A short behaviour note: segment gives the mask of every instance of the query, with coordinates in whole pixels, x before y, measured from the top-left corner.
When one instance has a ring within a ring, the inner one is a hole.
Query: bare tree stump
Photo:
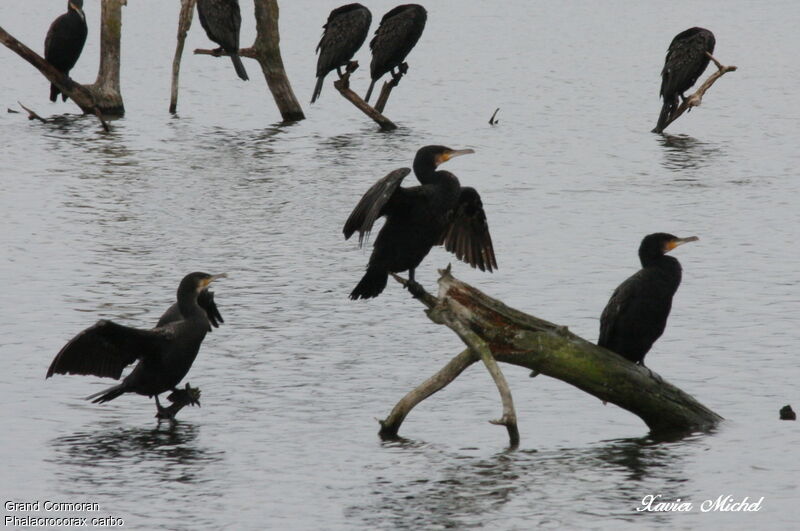
[[[54,84],[86,114],[93,114],[99,116],[124,116],[124,106],[119,83],[121,30],[122,22],[122,6],[127,4],[126,0],[102,0],[101,11],[101,56],[98,74],[95,83],[87,85],[79,84],[53,67],[42,57],[0,27],[0,42],[38,69],[48,81]]]
[[[737,70],[737,66],[724,66],[715,58],[707,52],[706,53],[712,62],[717,66],[718,70],[711,75],[693,94],[683,100],[680,106],[675,110],[662,128],[655,127],[651,132],[660,133],[673,122],[686,112],[693,108],[701,105],[703,97],[708,89],[723,75],[728,72],[732,72]]]
[[[288,122],[303,120],[305,117],[301,107],[293,91],[284,67],[280,51],[279,16],[279,11],[277,0],[255,0],[255,15],[257,35],[253,45],[249,48],[243,48],[239,50],[239,56],[255,59],[259,62],[269,88],[284,121]],[[209,55],[217,57],[228,55],[227,53],[206,49],[197,49],[193,52],[198,55]]]
[[[358,63],[354,61],[347,66],[345,74],[339,79],[334,82],[334,86],[340,94],[357,108],[379,125],[382,130],[389,131],[396,129],[397,127],[392,121],[380,113],[379,111],[372,107],[353,91],[349,87],[349,80],[350,74],[358,68]]]
[[[417,298],[428,308],[427,315],[433,321],[453,329],[469,348],[454,358],[441,370],[403,398],[381,424],[380,436],[386,438],[397,437],[400,426],[407,415],[418,403],[446,386],[470,365],[480,358],[492,372],[491,362],[486,364],[486,358],[523,367],[566,382],[606,402],[610,402],[639,416],[651,430],[655,437],[711,430],[723,419],[686,393],[644,368],[634,364],[614,353],[572,334],[568,329],[511,308],[453,277],[448,269],[440,272],[438,298],[422,290]],[[519,439],[514,411],[507,384],[492,373],[503,400],[503,418],[495,423],[507,426],[511,445],[515,446]],[[407,282],[395,276],[401,283]]]
[[[179,21],[177,37],[177,44],[172,67],[171,97],[169,111],[172,115],[177,112],[180,66],[186,37],[192,23],[194,8],[197,0],[181,0],[181,10],[179,16]]]

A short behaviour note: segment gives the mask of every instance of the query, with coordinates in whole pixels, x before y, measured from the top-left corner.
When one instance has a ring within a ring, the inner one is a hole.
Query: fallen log
[[[639,366],[570,332],[567,328],[511,308],[452,276],[449,269],[440,271],[438,297],[421,290],[417,298],[427,307],[426,313],[433,322],[450,327],[469,348],[454,358],[442,369],[404,397],[381,424],[379,435],[383,438],[396,438],[401,424],[414,406],[447,385],[474,362],[482,359],[492,373],[503,400],[503,412],[501,420],[493,422],[507,427],[512,448],[517,445],[519,438],[510,391],[498,367],[492,368],[487,356],[498,362],[513,364],[568,383],[606,402],[614,404],[640,417],[656,437],[711,430],[723,419],[691,396],[644,367]],[[395,279],[405,285],[406,281],[395,275]]]

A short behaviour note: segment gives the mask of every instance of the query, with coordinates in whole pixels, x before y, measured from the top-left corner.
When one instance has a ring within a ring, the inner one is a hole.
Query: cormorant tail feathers
[[[360,298],[365,299],[377,297],[386,287],[388,279],[388,272],[384,269],[379,268],[374,266],[370,266],[359,283],[350,294],[350,299],[356,300]]]

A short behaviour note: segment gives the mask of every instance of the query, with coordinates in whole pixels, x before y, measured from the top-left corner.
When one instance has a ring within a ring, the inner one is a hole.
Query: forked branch
[[[721,417],[678,388],[643,368],[572,333],[568,329],[511,308],[453,277],[448,270],[440,271],[438,298],[422,291],[417,298],[426,306],[429,318],[454,330],[470,348],[460,354],[435,375],[405,397],[382,423],[381,436],[396,436],[403,419],[416,404],[445,386],[477,359],[488,354],[496,361],[517,365],[573,385],[605,402],[610,402],[639,416],[656,436],[712,429],[721,421]],[[507,425],[513,446],[515,418],[509,392],[503,378],[494,378],[504,400],[504,413],[500,423]],[[492,370],[490,361],[486,367]]]
[[[695,107],[700,106],[702,102],[702,99],[708,89],[721,77],[728,72],[732,72],[737,70],[737,66],[724,66],[714,57],[710,53],[706,52],[711,61],[717,66],[718,70],[710,75],[708,79],[692,94],[688,97],[684,99],[680,106],[675,110],[665,124],[661,129],[656,128],[651,132],[660,133],[673,122],[678,119],[681,115]]]
[[[379,125],[382,130],[389,131],[396,129],[397,127],[393,122],[363,100],[360,96],[350,89],[349,84],[349,78],[352,72],[358,68],[358,63],[354,61],[347,65],[346,71],[341,78],[334,82],[334,86],[340,94],[357,108]]]

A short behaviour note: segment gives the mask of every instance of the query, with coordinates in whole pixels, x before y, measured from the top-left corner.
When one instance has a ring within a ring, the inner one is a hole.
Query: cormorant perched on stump
[[[663,333],[670,313],[673,297],[681,283],[682,269],[678,260],[665,254],[678,246],[688,242],[697,241],[697,237],[680,238],[666,233],[653,233],[643,239],[639,248],[639,257],[643,268],[630,277],[616,288],[601,315],[598,345],[617,353],[629,360],[643,366],[643,359],[654,343]]]
[[[462,187],[454,175],[446,171],[436,171],[437,166],[456,156],[473,153],[472,149],[456,150],[443,146],[431,145],[419,149],[415,157],[413,167],[421,186],[404,188],[399,185],[411,171],[408,167],[395,170],[374,184],[363,196],[347,220],[343,230],[346,240],[355,232],[359,231],[359,245],[363,245],[375,221],[382,216],[386,216],[386,220],[375,241],[366,273],[350,295],[351,299],[376,297],[385,289],[389,272],[409,271],[409,290],[415,294],[414,271],[434,245],[443,245],[461,260],[483,271],[496,269],[497,265],[485,213],[478,191],[470,187]]]
[[[159,412],[163,410],[157,395],[170,390],[174,393],[187,392],[176,388],[192,366],[206,333],[223,322],[208,286],[212,281],[225,276],[196,272],[186,275],[182,280],[177,291],[177,301],[162,315],[155,328],[145,330],[124,326],[108,320],[101,320],[74,337],[57,354],[47,372],[46,379],[55,374],[82,374],[119,379],[125,367],[139,360],[136,366],[120,384],[89,396],[96,403],[107,402],[129,392],[154,397]]]
[[[201,24],[210,40],[220,45],[221,49],[229,54],[238,76],[243,80],[249,79],[238,53],[239,49],[239,37],[241,22],[241,16],[238,0],[197,0],[197,10]]]
[[[55,19],[48,30],[45,41],[45,59],[58,70],[66,75],[74,67],[82,52],[87,36],[88,30],[83,9],[83,0],[68,0],[68,11]],[[50,101],[55,102],[60,90],[55,84],[50,85]],[[62,93],[62,101],[66,101],[67,95]]]
[[[684,92],[691,88],[706,68],[710,60],[707,54],[712,54],[715,46],[715,38],[712,32],[706,29],[698,27],[694,27],[680,33],[674,37],[667,51],[664,67],[661,74],[662,78],[660,94],[663,99],[663,105],[656,127],[652,132],[661,133],[672,114],[678,107],[679,97],[685,99]]]
[[[415,4],[404,4],[396,7],[385,14],[369,45],[373,55],[370,67],[372,81],[366,94],[365,101],[369,100],[375,84],[384,74],[391,71],[393,77],[397,77],[407,71],[407,66],[403,61],[416,44],[424,29],[427,18],[427,12],[422,6]],[[394,68],[398,68],[399,72],[395,73]]]
[[[311,102],[314,103],[319,97],[325,77],[331,70],[336,69],[341,79],[342,75],[341,67],[347,65],[354,55],[361,47],[367,36],[372,18],[370,11],[360,3],[351,3],[332,10],[324,27],[324,33],[316,49],[319,54],[316,71],[317,80]]]

